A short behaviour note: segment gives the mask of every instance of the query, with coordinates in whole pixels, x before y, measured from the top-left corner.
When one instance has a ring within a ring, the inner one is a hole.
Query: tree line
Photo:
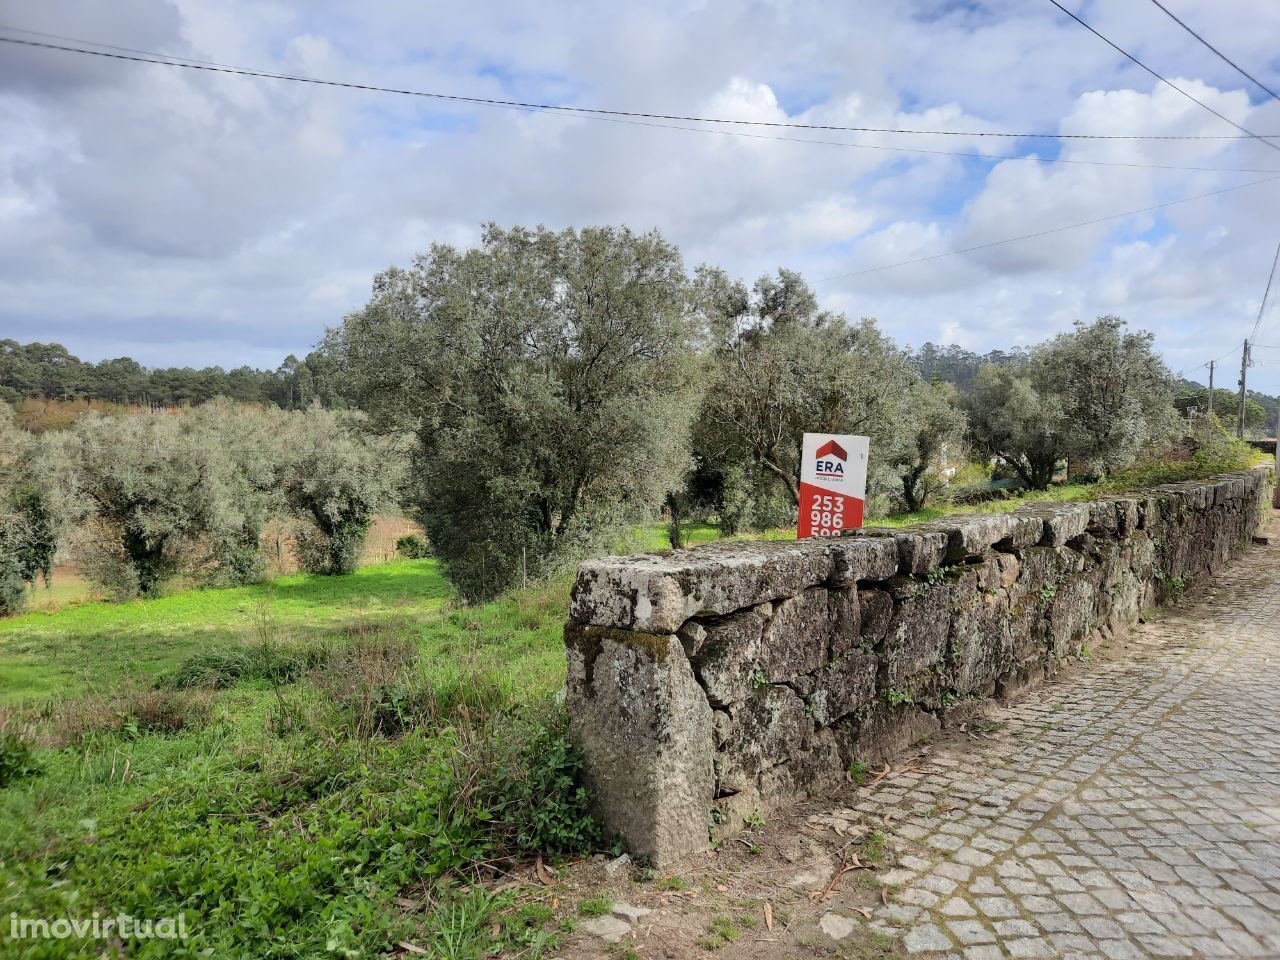
[[[1209,402],[1180,386],[1154,351],[1153,337],[1107,315],[1031,347],[978,355],[956,347],[901,348],[871,320],[825,310],[803,276],[783,268],[748,284],[711,265],[687,269],[678,250],[658,233],[607,227],[557,231],[488,225],[474,249],[435,244],[406,268],[393,267],[375,276],[371,300],[332,329],[305,362],[273,376],[276,387],[301,377],[313,386],[296,394],[234,394],[185,409],[123,417],[93,414],[36,438],[5,424],[0,545],[13,584],[48,574],[53,543],[65,542],[90,575],[119,595],[148,594],[179,573],[203,582],[241,583],[262,575],[261,534],[270,519],[285,522],[305,568],[321,573],[349,570],[375,510],[396,505],[422,524],[447,576],[464,599],[482,601],[522,582],[558,574],[586,554],[616,548],[634,523],[664,515],[676,547],[689,520],[713,521],[725,533],[789,526],[796,520],[801,435],[809,430],[870,436],[867,514],[921,510],[957,486],[956,470],[1044,489],[1063,473],[1101,478],[1182,436],[1182,417]],[[50,367],[100,371],[125,361],[77,365],[52,348],[8,342],[4,383],[32,386]],[[330,400],[361,412],[326,409],[318,382]]]
[[[969,450],[1033,488],[1046,488],[1066,463],[1077,473],[1102,476],[1179,434],[1173,378],[1154,350],[1151,334],[1128,331],[1121,319],[1106,316],[1026,350],[976,357],[954,348],[902,349],[866,318],[853,320],[824,308],[800,275],[783,269],[748,286],[712,266],[687,270],[677,249],[660,235],[610,227],[560,231],[489,226],[473,250],[435,244],[407,269],[392,268],[376,276],[371,301],[329,333],[322,350],[337,362],[344,390],[378,428],[414,437],[406,499],[459,593],[472,601],[492,597],[526,577],[554,574],[590,550],[608,549],[625,525],[664,508],[678,546],[681,517],[712,516],[725,531],[791,525],[796,515],[801,434],[810,430],[869,435],[868,512],[922,508],[947,484],[947,465],[963,462]]]
[[[301,360],[290,354],[275,371],[242,366],[229,371],[217,366],[198,369],[177,367],[148,369],[127,356],[94,363],[80,360],[59,343],[25,343],[0,339],[0,402],[14,404],[28,398],[62,401],[92,401],[148,407],[167,407],[202,404],[221,396],[243,402],[270,404],[283,409],[304,409],[317,402],[326,407],[344,407],[332,358],[315,350]]]

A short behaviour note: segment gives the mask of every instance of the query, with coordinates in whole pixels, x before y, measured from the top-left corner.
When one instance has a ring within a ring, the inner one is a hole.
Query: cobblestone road
[[[1002,713],[996,737],[969,751],[939,750],[911,770],[875,786],[851,805],[863,817],[888,818],[899,863],[881,877],[897,894],[871,917],[873,929],[893,934],[911,955],[986,960],[998,958],[1280,957],[1280,548],[1253,549],[1187,611],[1138,628],[1132,638],[1137,649],[1114,661],[1089,664],[1078,676]]]

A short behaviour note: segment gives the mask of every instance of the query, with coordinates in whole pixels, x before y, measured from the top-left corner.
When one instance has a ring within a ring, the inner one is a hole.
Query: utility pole
[[[1237,437],[1243,439],[1244,434],[1246,393],[1246,372],[1250,362],[1250,346],[1247,338],[1243,344],[1240,380],[1239,381],[1239,407]]]
[[[1216,361],[1210,361],[1208,365],[1209,372],[1208,389],[1208,395],[1209,399],[1208,406],[1208,412],[1211,416],[1215,412],[1214,377],[1214,372]]]

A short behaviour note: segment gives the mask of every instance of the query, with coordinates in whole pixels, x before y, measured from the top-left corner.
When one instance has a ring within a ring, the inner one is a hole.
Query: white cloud
[[[818,279],[940,253],[1246,182],[1251,175],[982,161],[710,134],[197,73],[54,53],[5,49],[0,73],[0,317],[6,337],[56,339],[90,358],[130,353],[147,363],[274,363],[287,352],[301,352],[366,297],[371,274],[436,242],[472,243],[482,222],[659,226],[693,263],[710,260],[747,279],[785,264]],[[668,2],[629,7],[531,3],[442,7],[387,0],[366,3],[125,0],[106,8],[83,0],[0,1],[0,22],[191,57],[399,87],[746,119],[863,126],[1214,135],[1232,128],[1139,71],[1051,8],[998,0],[980,4],[885,4]],[[1171,208],[1164,213],[818,284],[823,300],[854,315],[873,315],[904,343],[943,338],[978,350],[1036,341],[1082,317],[1113,311],[1155,331],[1175,366],[1208,358],[1251,325],[1280,220],[1280,190],[1267,185]],[[1028,151],[1075,160],[1280,169],[1275,152],[1250,141],[1013,141],[989,136],[934,138],[746,128],[741,133],[1003,156]],[[1159,14],[1130,5],[1092,4],[1086,12],[1103,29],[1235,121],[1280,133],[1280,112]],[[1243,0],[1198,1],[1179,11],[1269,80],[1280,13]]]

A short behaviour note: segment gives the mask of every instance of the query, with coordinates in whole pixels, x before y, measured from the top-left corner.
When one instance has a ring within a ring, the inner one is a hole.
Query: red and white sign
[[[839,536],[843,530],[862,527],[864,509],[869,438],[862,436],[805,433],[803,437],[798,534],[798,538]]]

